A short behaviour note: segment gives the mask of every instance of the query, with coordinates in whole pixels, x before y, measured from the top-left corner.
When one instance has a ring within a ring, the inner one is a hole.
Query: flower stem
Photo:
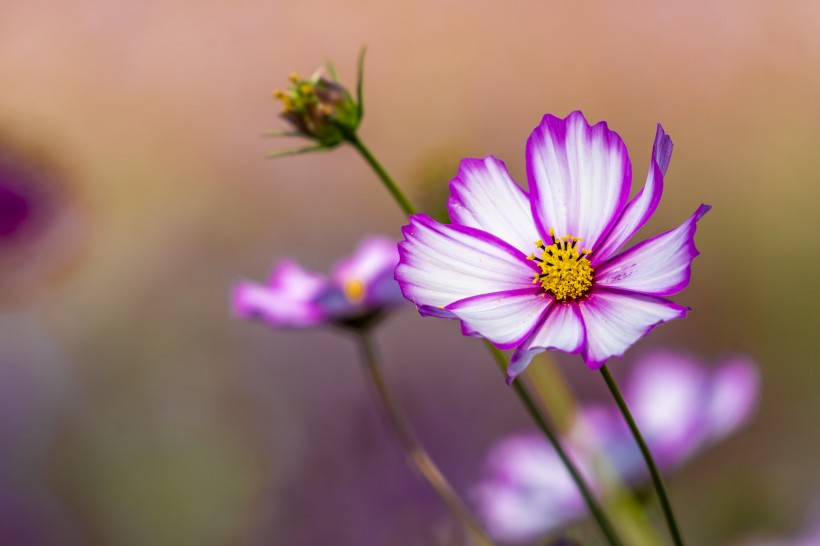
[[[443,475],[416,438],[407,421],[396,405],[381,371],[381,367],[375,353],[369,331],[365,329],[356,329],[356,335],[366,373],[370,378],[380,401],[384,413],[410,461],[436,492],[463,526],[467,534],[476,546],[494,546],[493,542]]]
[[[593,495],[583,477],[562,446],[555,432],[539,410],[523,383],[519,380],[512,383],[514,389],[530,414],[555,450],[564,465],[567,469],[580,492],[590,512],[595,519],[610,545],[617,546],[622,545],[613,526]],[[502,373],[506,378],[507,361],[502,352],[485,339],[485,343],[494,357]]]
[[[616,383],[605,365],[600,368],[603,377],[618,405],[639,447],[652,478],[653,483],[658,495],[670,533],[676,546],[683,546],[683,540],[674,516],[670,501],[667,495],[663,481],[652,456]]]
[[[346,136],[347,140],[361,155],[374,171],[402,209],[405,214],[410,215],[417,213],[415,208],[371,152],[358,137],[355,133]]]

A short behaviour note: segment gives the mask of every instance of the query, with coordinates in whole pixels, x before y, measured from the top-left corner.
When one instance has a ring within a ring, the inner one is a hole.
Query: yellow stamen
[[[542,251],[538,260],[533,253],[526,257],[530,260],[537,261],[542,272],[535,275],[534,284],[540,283],[545,292],[551,294],[558,302],[564,302],[581,298],[588,294],[592,286],[594,272],[590,262],[587,258],[591,251],[583,248],[579,254],[576,244],[582,239],[569,235],[558,239],[554,239],[554,229],[550,227],[550,237],[554,240],[553,244],[545,247],[542,240],[534,242]]]
[[[347,282],[344,286],[344,292],[346,297],[352,302],[357,303],[361,301],[364,297],[365,291],[365,285],[360,281],[355,279]]]
[[[283,113],[287,113],[294,110],[294,105],[293,100],[290,96],[286,95],[282,95],[279,99],[280,99],[283,105]]]
[[[297,83],[299,80],[300,79],[297,73],[295,72],[290,72],[288,76],[288,79],[293,83]]]

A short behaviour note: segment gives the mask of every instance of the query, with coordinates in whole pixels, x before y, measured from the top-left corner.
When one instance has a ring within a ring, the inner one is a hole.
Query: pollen
[[[360,281],[355,279],[347,282],[344,286],[344,292],[349,301],[356,303],[360,302],[364,298],[365,290],[365,285]]]
[[[550,228],[549,233],[553,244],[546,246],[542,240],[535,241],[535,245],[539,248],[538,252],[530,254],[526,259],[536,261],[541,271],[534,276],[533,284],[540,284],[546,293],[551,294],[558,302],[565,302],[582,298],[588,294],[592,286],[593,276],[593,269],[588,257],[591,251],[583,248],[578,249],[581,238],[572,236],[556,237],[554,229]]]

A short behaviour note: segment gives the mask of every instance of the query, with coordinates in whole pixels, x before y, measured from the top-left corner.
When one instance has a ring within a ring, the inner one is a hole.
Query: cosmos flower
[[[711,207],[702,204],[682,225],[645,241],[622,253],[617,252],[653,214],[661,197],[664,173],[669,163],[673,144],[659,124],[645,187],[629,201],[632,174],[630,160],[621,138],[603,122],[591,126],[578,110],[563,120],[547,114],[529,137],[526,149],[526,166],[530,192],[523,191],[509,175],[503,162],[490,155],[483,159],[464,159],[450,186],[448,208],[453,224],[441,224],[424,215],[414,215],[403,229],[404,241],[399,243],[400,261],[395,274],[405,297],[417,305],[421,314],[459,319],[466,335],[485,337],[501,349],[516,349],[508,369],[509,381],[526,368],[536,353],[549,349],[581,354],[590,368],[600,368],[609,357],[619,355],[658,324],[685,316],[687,309],[665,298],[684,289],[689,283],[691,261],[698,253],[693,240],[697,222]]]
[[[724,360],[711,371],[688,355],[659,350],[637,361],[627,379],[625,397],[661,471],[668,472],[678,467],[694,455],[739,429],[749,420],[757,407],[759,384],[756,366],[748,357],[736,356]],[[499,539],[524,542],[585,516],[585,507],[556,453],[542,436],[520,434],[503,440],[487,455],[485,478],[474,489],[474,499],[489,530]],[[649,479],[641,454],[616,406],[591,405],[582,407],[570,436],[574,449],[573,453],[581,468],[592,468],[595,453],[607,453],[607,459],[621,478],[632,484],[644,483]]]
[[[235,313],[242,318],[260,318],[272,326],[282,328],[303,328],[327,324],[352,325],[373,319],[386,309],[403,301],[399,290],[393,278],[393,271],[398,260],[397,248],[394,242],[386,238],[374,236],[363,240],[352,255],[338,263],[333,269],[329,277],[305,270],[293,260],[283,260],[276,267],[265,285],[247,281],[238,282],[233,289],[232,302]]]

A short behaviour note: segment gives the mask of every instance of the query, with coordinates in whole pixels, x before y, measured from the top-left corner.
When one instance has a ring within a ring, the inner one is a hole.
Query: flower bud
[[[279,90],[274,91],[274,97],[282,102],[283,108],[281,115],[296,131],[285,136],[300,136],[316,141],[319,148],[331,148],[346,140],[353,135],[361,122],[362,114],[361,103],[354,100],[350,92],[336,80],[335,71],[329,66],[330,80],[322,75],[322,70],[318,71],[308,79],[303,79],[293,72],[290,76],[291,85],[285,91]]]

